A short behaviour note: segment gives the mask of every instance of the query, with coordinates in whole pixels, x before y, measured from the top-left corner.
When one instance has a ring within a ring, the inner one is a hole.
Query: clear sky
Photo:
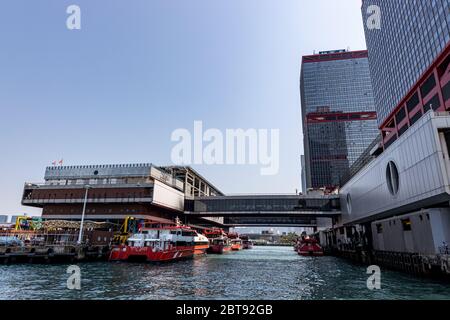
[[[174,144],[169,138],[176,128],[186,128],[192,131],[194,120],[202,120],[205,128],[280,129],[280,172],[273,176],[260,176],[260,166],[193,166],[225,193],[291,193],[300,188],[300,157],[302,145],[299,81],[301,56],[314,51],[349,48],[354,50],[365,49],[361,12],[361,0],[157,0],[39,0],[3,0],[0,12],[0,171],[0,214],[32,213],[37,211],[19,205],[24,181],[38,182],[43,180],[44,170],[54,160],[64,159],[64,165],[152,162],[157,165],[171,164],[170,152]],[[66,8],[72,4],[80,5],[82,12],[82,30],[71,31],[66,28]]]

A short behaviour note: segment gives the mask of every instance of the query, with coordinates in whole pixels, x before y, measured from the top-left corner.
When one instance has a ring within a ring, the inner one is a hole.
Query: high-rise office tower
[[[363,0],[362,10],[367,46],[369,54],[369,63],[374,93],[375,104],[378,117],[378,124],[382,130],[384,147],[388,147],[426,112],[431,109],[438,111],[443,111],[447,109],[445,105],[450,95],[450,86],[448,80],[448,45],[450,38],[450,0],[410,0],[406,1],[386,0]]]
[[[367,56],[367,51],[360,51],[350,52],[343,50],[336,50],[303,57],[300,84],[305,156],[305,167],[302,171],[302,181],[306,182],[307,188],[333,188],[341,185],[343,177],[348,174],[350,167],[377,136],[378,132],[377,123]]]

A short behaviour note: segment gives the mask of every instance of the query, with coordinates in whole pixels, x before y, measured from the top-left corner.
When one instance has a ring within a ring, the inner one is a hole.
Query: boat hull
[[[231,246],[231,250],[236,251],[238,251],[242,249],[242,245],[240,244],[234,244]]]
[[[243,249],[251,249],[253,248],[253,244],[249,242],[244,242],[243,245]]]
[[[194,246],[194,254],[197,255],[205,254],[207,251],[209,247],[209,244],[198,244]]]
[[[222,254],[231,251],[231,246],[228,246],[220,244],[221,245],[210,245],[207,251],[209,253],[218,254]]]
[[[323,250],[321,247],[316,244],[302,244],[298,249],[298,254],[302,256],[322,256],[324,255]]]
[[[180,260],[185,259],[192,258],[194,254],[194,247],[176,247],[165,250],[156,250],[150,247],[131,247],[123,245],[121,246],[113,247],[110,254],[109,261],[131,261],[136,260],[150,262],[164,262]]]
[[[322,256],[324,255],[323,252],[317,251],[312,251],[314,252],[308,251],[309,252],[305,251],[300,251],[299,249],[298,253],[299,255],[304,256]]]

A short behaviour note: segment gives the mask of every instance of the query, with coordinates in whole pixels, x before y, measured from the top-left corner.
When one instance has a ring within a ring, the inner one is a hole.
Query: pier
[[[82,241],[79,244],[79,232],[76,228],[71,230],[49,231],[43,230],[37,231],[15,230],[0,232],[0,263],[6,264],[13,263],[48,263],[105,260],[108,256],[114,233],[110,231],[92,230],[85,230],[82,237]]]

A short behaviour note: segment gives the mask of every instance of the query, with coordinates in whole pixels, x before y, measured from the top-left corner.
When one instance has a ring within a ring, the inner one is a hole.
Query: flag
[[[59,164],[60,165],[62,166],[63,164],[63,159],[62,159],[58,162]]]
[[[57,162],[58,161],[53,161],[52,164],[54,166],[56,166]]]

